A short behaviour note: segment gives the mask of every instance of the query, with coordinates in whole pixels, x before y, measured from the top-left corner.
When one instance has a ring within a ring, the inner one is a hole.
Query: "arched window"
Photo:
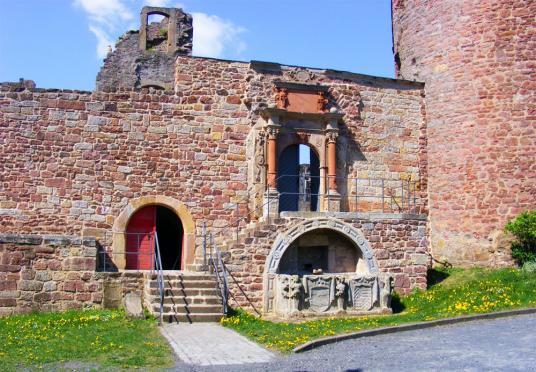
[[[284,149],[278,159],[278,181],[277,179],[278,190],[280,194],[279,211],[318,211],[320,177],[320,165],[318,155],[314,149],[307,145],[303,144],[293,144]]]

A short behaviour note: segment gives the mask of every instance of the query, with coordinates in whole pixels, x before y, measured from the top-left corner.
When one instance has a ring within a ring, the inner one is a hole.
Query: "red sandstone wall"
[[[0,95],[0,147],[2,186],[0,190],[0,232],[33,233],[39,232],[96,236],[106,245],[111,241],[111,227],[115,219],[130,199],[144,195],[163,195],[170,196],[184,203],[200,225],[204,219],[210,224],[225,224],[235,209],[225,209],[224,204],[246,199],[244,141],[249,127],[235,118],[242,116],[239,104],[227,102],[225,108],[212,103],[216,92],[194,99],[180,92],[176,95],[160,92],[146,92],[88,93],[65,91],[10,92],[2,91]],[[237,74],[235,79],[243,81],[243,75]],[[214,116],[206,115],[213,109]]]
[[[227,226],[236,216],[234,203],[242,203],[239,215],[247,215],[247,178],[246,137],[259,116],[255,105],[273,103],[273,79],[293,79],[289,74],[307,69],[288,68],[279,74],[255,71],[247,64],[200,58],[180,57],[177,64],[175,93],[155,91],[105,93],[49,90],[17,91],[13,86],[3,85],[0,94],[0,156],[8,161],[1,162],[2,187],[0,191],[0,232],[71,234],[97,237],[106,248],[111,243],[111,230],[114,220],[132,198],[148,195],[165,195],[177,199],[186,205],[199,227],[205,219],[209,228]],[[349,175],[397,180],[407,177],[420,180],[425,193],[426,156],[423,141],[425,133],[422,90],[420,85],[346,74],[317,72],[314,78],[316,82],[330,86],[330,93],[345,114],[343,131],[354,141],[351,150],[362,155],[347,164]]]
[[[427,278],[427,272],[430,262],[428,251],[428,233],[426,220],[414,218],[395,218],[384,215],[374,220],[368,220],[356,218],[341,218],[344,222],[361,231],[371,247],[381,272],[390,274],[394,280],[394,289],[401,294],[408,294],[415,288],[426,289]],[[230,248],[230,256],[226,261],[232,275],[230,279],[230,288],[232,295],[230,299],[231,306],[237,305],[241,307],[252,309],[262,312],[263,290],[263,274],[265,270],[266,261],[276,237],[287,232],[297,225],[304,222],[303,218],[282,219],[272,220],[271,226],[259,225],[249,236]],[[240,289],[235,283],[240,282]]]
[[[520,0],[453,0],[449,1],[393,0],[394,45],[395,57],[399,59],[398,77],[426,82],[426,107],[428,123],[429,199],[432,252],[437,259],[446,259],[457,265],[502,265],[510,263],[501,232],[505,223],[523,210],[536,208],[536,21],[536,2]]]
[[[278,79],[292,80],[295,75],[303,72],[314,81],[328,86],[332,99],[345,114],[341,134],[351,139],[349,150],[351,154],[343,168],[348,175],[396,180],[407,178],[420,181],[421,194],[426,195],[426,130],[422,85],[331,71],[318,71],[280,66],[280,71],[257,71],[245,63],[234,63],[209,59],[180,57],[175,73],[177,81],[174,93],[151,90],[106,92],[87,92],[52,90],[21,90],[15,85],[0,85],[0,233],[72,235],[96,237],[105,250],[111,248],[113,223],[134,197],[163,195],[180,200],[194,217],[199,243],[202,222],[223,238],[231,238],[228,227],[236,218],[235,203],[241,203],[238,213],[245,217],[250,196],[248,192],[248,135],[259,118],[258,107],[273,103],[273,80]],[[94,277],[89,266],[71,269],[67,261],[73,254],[68,252],[65,260],[59,257],[60,249],[47,246],[30,247],[7,242],[2,247],[0,278],[6,281],[3,290],[12,291],[0,305],[0,312],[6,314],[34,309],[49,310],[86,306],[101,300],[102,278]],[[356,227],[371,231],[364,233],[373,246],[382,270],[394,273],[396,288],[403,293],[425,285],[427,258],[426,221],[373,222],[368,228],[356,222]],[[262,273],[265,258],[273,241],[273,236],[265,239],[262,246],[251,245],[246,257],[239,251],[231,251],[230,263],[236,264],[236,277],[258,305],[262,295]]]

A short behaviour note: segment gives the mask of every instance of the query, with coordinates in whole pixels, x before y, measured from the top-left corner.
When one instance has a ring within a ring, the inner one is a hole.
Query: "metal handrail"
[[[155,269],[157,277],[157,282],[159,290],[160,303],[159,314],[159,325],[163,325],[163,314],[164,294],[165,296],[164,287],[163,267],[162,265],[161,254],[159,245],[158,236],[156,230],[154,234],[155,236],[154,242],[155,250],[155,264],[156,268]]]
[[[223,311],[224,315],[228,315],[228,292],[229,294],[227,275],[227,269],[222,259],[221,253],[214,241],[213,235],[210,233],[211,248],[210,253],[210,257],[209,261],[216,275],[217,280],[221,295],[222,301]],[[216,257],[213,255],[216,254]]]

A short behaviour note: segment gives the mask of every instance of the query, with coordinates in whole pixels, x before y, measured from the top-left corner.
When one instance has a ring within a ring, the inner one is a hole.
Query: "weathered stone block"
[[[30,280],[21,280],[18,282],[18,286],[17,286],[19,290],[28,291],[39,291],[43,288],[43,283],[41,282]]]

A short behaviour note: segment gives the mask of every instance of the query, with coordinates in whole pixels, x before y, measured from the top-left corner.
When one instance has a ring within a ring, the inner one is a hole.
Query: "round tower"
[[[517,0],[392,0],[393,50],[398,78],[425,82],[428,147],[429,200],[432,255],[437,260],[447,260],[451,263],[463,266],[502,266],[512,263],[508,243],[502,232],[506,222],[524,210],[536,208],[536,21],[536,1]]]

